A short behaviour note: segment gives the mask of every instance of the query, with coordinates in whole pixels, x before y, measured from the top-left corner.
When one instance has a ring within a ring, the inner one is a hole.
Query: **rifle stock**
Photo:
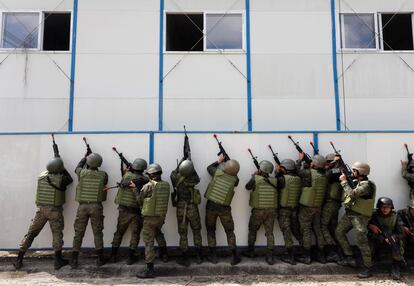
[[[344,162],[340,153],[335,147],[332,141],[330,141],[330,144],[334,150],[335,156],[339,157],[338,164],[339,162],[339,167],[341,171],[345,176],[348,184],[352,189],[355,188],[355,185],[352,179],[352,172],[347,164]]]
[[[52,136],[53,145],[54,157],[56,158],[60,158],[60,155],[58,146],[55,141],[54,135],[52,132],[51,136]]]

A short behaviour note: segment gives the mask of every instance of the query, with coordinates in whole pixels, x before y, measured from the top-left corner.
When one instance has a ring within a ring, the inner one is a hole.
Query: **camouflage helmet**
[[[381,209],[380,208],[385,206],[387,207],[391,207],[389,208],[394,209],[394,207],[392,199],[391,199],[387,197],[381,197],[377,200],[376,207],[377,209]]]
[[[281,163],[281,167],[283,167],[288,171],[292,171],[296,169],[296,165],[294,161],[291,159],[283,159]]]
[[[236,176],[238,173],[240,169],[240,165],[239,165],[238,161],[234,160],[229,160],[225,162],[224,168],[224,172],[229,175],[234,176]]]
[[[329,163],[335,160],[336,155],[333,153],[331,153],[327,155],[326,156],[325,158],[328,163]]]
[[[179,166],[178,171],[180,175],[186,177],[190,175],[194,172],[194,166],[192,161],[190,160],[185,160],[181,162]]]
[[[97,168],[101,166],[103,161],[102,156],[97,153],[92,153],[88,155],[87,158],[86,162],[89,167],[93,168]]]
[[[162,169],[160,165],[156,163],[154,163],[149,165],[146,171],[147,174],[162,173]]]
[[[354,169],[358,171],[360,175],[364,176],[368,176],[370,172],[370,166],[366,163],[358,161],[352,165],[352,169]]]
[[[408,206],[409,208],[413,208],[414,210],[414,199],[412,199],[409,204]]]
[[[147,164],[146,160],[139,158],[138,158],[134,160],[131,166],[133,170],[139,171],[143,171],[147,168]]]
[[[326,160],[323,156],[319,155],[314,155],[312,159],[312,163],[314,167],[319,168],[319,169],[324,168],[325,164],[326,164]]]
[[[260,169],[263,173],[271,174],[272,173],[274,168],[272,163],[271,162],[267,160],[264,160],[259,163]]]
[[[64,164],[62,159],[57,157],[58,158],[54,158],[48,162],[46,168],[49,173],[59,173],[63,171],[64,169]]]

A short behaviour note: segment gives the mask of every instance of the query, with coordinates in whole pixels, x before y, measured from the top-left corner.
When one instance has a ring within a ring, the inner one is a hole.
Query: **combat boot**
[[[400,280],[401,277],[400,272],[400,262],[396,261],[394,261],[392,265],[391,276],[393,280]]]
[[[321,263],[321,264],[325,264],[327,262],[324,251],[325,250],[316,248],[314,250],[314,254],[315,260]]]
[[[96,266],[99,267],[103,265],[107,262],[107,258],[105,258],[103,253],[103,249],[99,249],[101,250],[97,250],[97,255]]]
[[[302,255],[298,257],[297,256],[297,261],[299,261],[300,262],[308,265],[311,264],[312,261],[311,256],[310,250],[306,249],[304,249]]]
[[[202,248],[200,247],[196,249],[197,253],[196,263],[199,264],[203,263],[204,259],[202,252]]]
[[[255,257],[254,250],[254,245],[249,245],[247,249],[242,252],[242,255],[246,257],[251,258]]]
[[[191,266],[190,265],[190,261],[189,258],[188,251],[184,251],[177,259],[177,263],[180,265],[187,267]]]
[[[16,270],[20,269],[23,265],[23,260],[25,252],[21,251],[19,251],[16,261],[13,264]]]
[[[232,255],[231,264],[232,266],[236,265],[241,262],[241,257],[239,256],[237,252],[237,248],[236,248],[232,250]]]
[[[155,278],[154,265],[153,263],[147,263],[146,265],[146,269],[142,272],[136,274],[136,277],[142,279],[150,279]]]
[[[131,265],[135,263],[138,259],[135,254],[135,250],[133,249],[129,249],[129,252],[126,264],[129,265]]]
[[[273,265],[274,263],[273,253],[273,249],[268,249],[266,255],[266,261],[269,265]]]
[[[159,248],[159,258],[165,263],[169,261],[169,255],[168,257],[167,247],[165,246]]]
[[[73,251],[72,253],[72,257],[70,263],[71,268],[73,269],[77,269],[78,267],[78,260],[79,252]]]
[[[345,257],[341,260],[337,261],[337,264],[343,266],[349,266],[355,268],[357,267],[357,263],[353,256],[343,256]]]
[[[335,247],[336,246],[329,245],[325,247],[325,251],[326,259],[327,262],[336,262],[340,260],[340,257],[338,253],[336,252]]]
[[[364,266],[360,272],[358,273],[357,277],[361,279],[363,279],[368,278],[372,276],[371,269],[372,268],[368,267]]]
[[[219,263],[218,262],[216,251],[216,248],[214,247],[209,247],[209,253],[207,257],[207,260],[212,263],[215,264]]]
[[[118,262],[118,249],[120,248],[116,247],[112,247],[111,255],[109,259],[109,261],[114,263]]]
[[[296,265],[295,259],[294,257],[293,248],[287,248],[287,253],[282,256],[281,259],[284,262],[288,263],[292,265]]]
[[[55,255],[54,268],[55,270],[59,270],[62,267],[69,264],[69,261],[65,259],[62,258],[62,251],[55,251]]]

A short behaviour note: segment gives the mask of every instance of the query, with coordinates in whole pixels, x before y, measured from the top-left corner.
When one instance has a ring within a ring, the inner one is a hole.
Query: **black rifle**
[[[408,145],[406,144],[404,144],[405,148],[407,152],[407,156],[408,162],[407,166],[410,166],[408,165],[412,162],[413,158],[413,153],[410,153],[408,147]]]
[[[355,185],[352,179],[352,172],[348,165],[344,162],[340,153],[335,147],[332,141],[330,141],[330,145],[331,145],[334,151],[336,157],[337,156],[339,158],[337,162],[338,162],[338,166],[342,173],[345,175],[348,185],[353,189],[355,188]]]
[[[218,154],[216,155],[220,156],[218,155],[223,155],[224,157],[224,161],[226,161],[230,160],[230,158],[226,152],[222,145],[222,142],[218,140],[218,138],[216,134],[213,135],[217,142],[219,147],[219,151],[220,150]]]
[[[276,164],[280,166],[281,164],[281,163],[278,157],[277,158],[277,153],[274,152],[271,146],[272,145],[268,145],[268,146],[272,153],[274,159],[276,163]]]
[[[89,144],[88,143],[86,138],[84,137],[83,136],[83,140],[85,143],[87,150],[86,156],[87,156],[92,153],[92,151]]]
[[[124,157],[122,153],[118,152],[118,150],[114,147],[111,148],[116,152],[119,157],[121,161],[121,163],[125,164],[127,168],[131,168],[131,163]],[[121,173],[123,173],[122,164],[121,166]]]
[[[371,222],[378,227],[380,231],[379,235],[383,238],[385,242],[389,244],[392,248],[392,249],[396,251],[400,251],[400,241],[399,237],[395,234],[387,227],[383,225],[378,221],[377,217],[373,216]]]
[[[189,136],[188,138],[187,133],[185,125],[184,126],[184,131],[185,137],[184,137],[183,154],[183,160],[191,160],[191,151],[189,141]]]
[[[257,157],[254,156],[250,148],[249,147],[248,151],[250,154],[253,160],[255,167],[256,165],[257,170],[260,170],[260,166],[258,160],[257,161]]]
[[[314,155],[318,155],[319,153],[319,151],[316,147],[312,141],[310,141],[310,146],[311,144],[314,154]]]
[[[300,147],[298,142],[295,142],[291,136],[289,135],[288,137],[292,142],[296,148],[299,153],[303,153],[304,155],[303,161],[305,161],[305,163],[310,164],[312,161],[312,159],[309,154],[305,153],[301,147]]]
[[[56,158],[60,158],[60,156],[58,146],[55,141],[54,135],[52,132],[51,136],[52,136],[53,145],[54,157]]]

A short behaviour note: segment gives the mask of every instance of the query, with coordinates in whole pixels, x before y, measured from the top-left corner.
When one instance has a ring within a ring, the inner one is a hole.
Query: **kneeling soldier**
[[[47,171],[42,172],[38,179],[36,198],[36,204],[38,209],[27,233],[21,243],[17,259],[14,264],[16,269],[20,269],[23,265],[23,258],[25,253],[31,245],[34,239],[41,231],[46,223],[49,222],[53,237],[53,246],[55,253],[55,257],[54,268],[57,270],[63,266],[68,264],[68,260],[62,258],[63,234],[64,225],[63,210],[63,205],[65,202],[65,191],[67,186],[73,182],[73,180],[65,168],[61,158],[53,158],[47,165]]]
[[[159,164],[155,163],[148,166],[146,173],[148,174],[150,181],[144,186],[140,192],[136,192],[136,196],[139,204],[142,206],[143,226],[143,237],[145,245],[145,256],[146,270],[135,275],[139,278],[155,278],[154,265],[155,256],[154,245],[154,239],[157,239],[160,248],[166,250],[166,243],[163,235],[161,229],[164,224],[167,211],[170,192],[170,188],[169,184],[161,179],[162,169]]]

